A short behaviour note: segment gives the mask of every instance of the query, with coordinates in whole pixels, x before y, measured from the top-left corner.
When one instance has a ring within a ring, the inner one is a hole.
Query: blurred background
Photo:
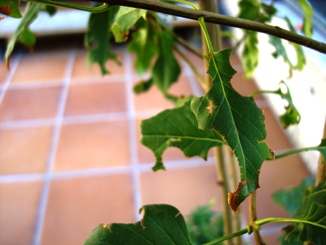
[[[10,60],[9,70],[2,59],[0,65],[0,244],[34,244],[58,244],[63,245],[82,244],[92,229],[101,223],[124,222],[134,222],[140,219],[139,208],[145,204],[169,203],[175,206],[186,216],[199,205],[204,205],[215,199],[214,211],[222,211],[222,205],[219,199],[221,191],[218,185],[213,153],[210,153],[207,161],[197,158],[186,159],[178,149],[169,148],[163,157],[167,170],[154,173],[151,169],[155,161],[153,153],[140,144],[140,121],[169,108],[173,108],[173,104],[167,101],[155,87],[140,95],[133,94],[132,87],[144,77],[138,75],[133,67],[135,56],[126,51],[126,45],[112,43],[113,49],[122,65],[109,61],[105,64],[111,75],[102,76],[98,65],[88,67],[86,60],[87,54],[83,46],[89,13],[59,8],[57,14],[51,17],[41,12],[30,28],[39,36],[33,52],[18,44]],[[271,97],[255,96],[256,104],[265,111],[267,134],[267,142],[274,151],[281,152],[300,146],[318,145],[321,139],[325,114],[316,115],[309,104],[318,111],[325,112],[326,105],[324,97],[326,80],[325,55],[306,49],[307,56],[307,67],[303,73],[294,74],[293,79],[287,83],[295,91],[293,97],[302,115],[303,126],[295,126],[284,133],[278,119],[285,105]],[[269,199],[272,193],[282,188],[299,184],[303,178],[314,174],[314,166],[307,163],[315,161],[319,156],[314,153],[300,156],[296,155],[266,163],[262,166],[258,194],[259,218],[270,217],[289,217],[288,213]],[[270,59],[271,47],[261,46],[261,61],[257,71],[251,79],[246,78],[237,52],[232,52],[231,63],[237,72],[231,84],[243,95],[248,95],[259,88],[275,90],[288,71],[284,70],[282,61]],[[178,57],[183,69],[178,82],[172,86],[170,93],[177,95],[203,94],[188,65]],[[168,18],[178,34],[200,49],[201,38],[197,23],[179,18]],[[310,1],[316,8],[314,23],[316,27],[313,38],[325,42],[325,4],[320,1]],[[6,44],[20,21],[7,17],[0,22],[1,57],[3,58]],[[302,13],[291,5],[293,1],[276,1],[281,11],[280,16],[285,14],[293,19],[297,26],[302,25]],[[276,244],[282,225],[270,225],[261,230],[267,244]],[[237,15],[237,1],[219,1],[221,12]],[[204,74],[203,61],[189,52],[188,56],[199,70]],[[241,205],[246,214],[247,202]],[[305,135],[307,125],[310,139]],[[230,47],[231,43],[225,42],[224,47]],[[246,224],[247,214],[242,222]],[[260,45],[269,45],[262,41]]]

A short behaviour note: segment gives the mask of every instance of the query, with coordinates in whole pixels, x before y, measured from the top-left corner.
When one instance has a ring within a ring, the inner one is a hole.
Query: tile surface
[[[31,182],[4,183],[0,183],[0,232],[0,244],[12,245],[21,244],[33,244],[34,235],[38,211],[40,197],[42,186],[42,182]]]
[[[42,244],[60,244],[64,245],[77,244],[83,244],[89,233],[93,229],[101,223],[126,222],[133,222],[134,218],[134,211],[132,195],[132,188],[130,175],[124,174],[115,174],[117,175],[100,176],[81,178],[63,179],[53,180],[48,199],[48,205],[45,217],[45,221],[42,236]]]
[[[2,153],[0,155],[0,164],[1,162],[0,173],[1,175],[10,174],[35,173],[43,173],[46,169],[51,142],[52,134],[53,130],[52,127],[38,127],[36,128],[24,128],[14,129],[0,130],[0,148]]]

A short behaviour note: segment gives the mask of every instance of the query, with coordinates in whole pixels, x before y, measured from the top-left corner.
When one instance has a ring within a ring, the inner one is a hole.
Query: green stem
[[[255,224],[255,225],[259,226],[264,225],[270,223],[302,223],[307,224],[321,228],[325,229],[326,231],[326,226],[324,225],[313,222],[311,222],[307,220],[298,219],[292,218],[279,218],[271,217],[269,218],[261,219],[256,221]]]
[[[243,228],[245,229],[242,229],[238,231],[231,234],[227,235],[224,236],[213,240],[207,243],[201,245],[214,245],[229,239],[243,235],[247,233],[248,233],[248,228]]]
[[[301,223],[310,225],[321,228],[326,230],[326,226],[321,224],[316,223],[305,220],[292,218],[286,218],[268,217],[270,218],[266,218],[254,221],[253,226],[257,229],[258,229],[263,225],[270,223]],[[204,245],[213,245],[218,244],[218,243],[235,237],[243,235],[247,233],[249,234],[252,232],[252,228],[250,225],[245,228],[233,233],[213,240],[207,243],[201,244]]]
[[[102,5],[94,7],[84,6],[62,2],[58,2],[49,0],[26,0],[27,2],[31,2],[48,5],[51,6],[56,6],[74,9],[78,10],[85,11],[93,13],[98,13],[103,12],[107,10],[112,6],[108,5],[110,4],[104,3]]]
[[[314,146],[316,147],[308,147],[291,150],[277,155],[275,155],[275,159],[277,159],[288,156],[294,154],[306,151],[314,150],[318,150],[319,148],[319,146]]]

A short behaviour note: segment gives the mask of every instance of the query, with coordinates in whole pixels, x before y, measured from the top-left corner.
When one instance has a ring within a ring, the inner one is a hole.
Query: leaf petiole
[[[83,6],[79,5],[66,3],[62,2],[58,2],[49,0],[26,0],[27,2],[31,2],[48,5],[51,6],[56,6],[74,9],[78,10],[85,11],[93,13],[98,13],[103,12],[109,9],[111,6],[106,3],[103,3],[102,5],[94,7]]]

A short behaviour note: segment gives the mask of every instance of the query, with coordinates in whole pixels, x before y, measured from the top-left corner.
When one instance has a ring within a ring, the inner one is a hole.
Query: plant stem
[[[296,149],[291,150],[277,155],[276,154],[274,159],[278,159],[286,156],[290,156],[288,155],[299,153],[305,151],[318,150],[318,146],[314,146],[316,147],[308,147]]]
[[[262,238],[260,234],[259,229],[256,227],[255,222],[257,219],[256,200],[256,195],[257,191],[255,190],[254,192],[250,194],[249,199],[249,225],[252,227],[256,243],[256,244],[260,245],[264,245],[266,244]]]
[[[207,243],[201,245],[215,245],[221,242],[229,240],[229,239],[237,237],[245,234],[248,233],[248,229],[247,227],[231,234],[218,238]]]
[[[324,181],[326,173],[325,162],[321,154],[319,157],[317,170],[316,181],[316,186],[317,186]],[[324,130],[323,134],[323,138],[326,138],[326,120],[325,118]]]
[[[229,185],[225,167],[226,165],[223,151],[223,147],[215,147],[214,149],[215,161],[218,179],[218,184],[221,186],[222,190],[223,212],[223,219],[224,235],[227,234],[231,234],[232,232],[232,226],[231,209],[229,208],[228,201],[228,195]],[[225,244],[232,244],[232,241],[228,240]]]
[[[201,10],[196,10],[163,2],[159,1],[149,0],[102,0],[111,5],[116,5],[132,7],[145,9],[168,14],[182,17],[190,19],[197,20],[202,17],[205,19],[205,22],[234,27],[255,31],[268,34],[290,41],[326,54],[326,44],[298,34],[288,31],[277,26],[273,26],[257,22],[219,14]]]
[[[318,227],[325,229],[326,229],[326,226],[317,223],[311,222],[307,220],[302,219],[288,218],[282,218],[268,217],[270,218],[266,218],[255,221],[255,225],[259,226],[264,225],[270,223],[302,223],[307,224]]]
[[[231,181],[229,182],[230,186],[230,189],[236,189],[239,181],[239,175],[237,169],[237,167],[238,165],[233,152],[228,146],[226,149],[227,153],[228,151],[229,159],[229,169]],[[232,223],[232,230],[235,231],[236,231],[241,229],[241,206],[239,206],[236,214],[234,216],[233,214]],[[243,243],[241,236],[239,236],[235,239],[235,243],[238,245],[242,245]]]

